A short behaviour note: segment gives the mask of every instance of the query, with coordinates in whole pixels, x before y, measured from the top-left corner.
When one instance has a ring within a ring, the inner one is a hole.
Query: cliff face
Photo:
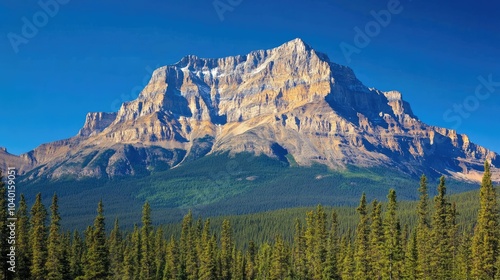
[[[101,132],[107,127],[115,120],[117,115],[116,113],[111,113],[98,112],[94,113],[89,113],[87,114],[85,123],[82,129],[79,131],[78,136],[86,137],[90,137],[96,135]]]
[[[175,64],[155,70],[149,82],[136,100],[124,103],[117,113],[88,113],[84,126],[76,136],[70,139],[42,145],[21,158],[30,163],[33,178],[40,176],[56,178],[69,174],[77,177],[131,175],[147,172],[159,167],[168,168],[210,153],[228,152],[232,153],[249,152],[276,157],[291,156],[300,165],[309,165],[316,162],[335,168],[342,168],[349,164],[360,166],[387,166],[412,174],[428,173],[445,174],[461,179],[478,180],[484,160],[490,160],[494,166],[500,166],[500,157],[495,153],[470,142],[468,138],[451,130],[426,125],[418,119],[398,91],[384,92],[364,86],[349,68],[331,62],[326,55],[316,51],[298,38],[274,49],[255,51],[243,56],[209,59],[187,56]],[[0,152],[0,160],[7,158]]]

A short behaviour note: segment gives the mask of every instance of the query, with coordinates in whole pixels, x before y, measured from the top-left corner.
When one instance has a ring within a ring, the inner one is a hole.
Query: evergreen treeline
[[[500,279],[500,236],[498,198],[492,183],[489,164],[485,162],[485,171],[479,194],[480,206],[474,230],[461,230],[456,218],[461,213],[447,195],[445,180],[442,176],[433,201],[429,198],[426,177],[422,176],[419,189],[420,199],[415,210],[418,219],[413,227],[400,223],[396,192],[390,189],[386,206],[375,200],[369,203],[363,193],[356,211],[359,218],[355,231],[340,232],[337,211],[326,211],[321,205],[312,211],[307,212],[305,222],[296,221],[293,240],[288,240],[279,235],[273,237],[273,242],[257,244],[250,240],[243,246],[236,246],[230,221],[225,220],[220,230],[213,231],[209,220],[194,219],[190,212],[184,217],[180,236],[166,238],[162,228],[152,226],[150,205],[146,203],[143,208],[142,223],[129,232],[122,232],[117,219],[110,234],[106,234],[103,203],[99,202],[94,223],[81,234],[76,231],[70,234],[61,231],[58,198],[54,195],[49,210],[44,206],[39,194],[29,210],[22,195],[17,213],[16,244],[16,274],[3,273],[3,279],[171,279],[179,280],[196,279],[437,279]],[[0,205],[6,210],[5,187],[2,183],[0,190]],[[6,233],[2,224],[2,259],[6,256]],[[6,211],[0,211],[0,221],[6,221]],[[6,262],[2,261],[2,269],[6,272]]]

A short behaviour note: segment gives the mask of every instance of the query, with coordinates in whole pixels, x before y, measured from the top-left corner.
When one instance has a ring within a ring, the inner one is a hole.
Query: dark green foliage
[[[499,207],[497,195],[492,183],[490,167],[489,163],[485,161],[485,170],[480,190],[480,207],[477,222],[474,231],[474,236],[472,242],[472,273],[473,277],[483,279],[493,279],[497,273],[497,258],[499,257],[500,243]]]
[[[39,280],[45,279],[47,274],[46,268],[45,264],[47,259],[47,226],[46,228],[47,211],[45,207],[42,202],[41,194],[38,194],[36,198],[35,202],[31,210],[31,223],[30,242],[32,249],[31,271],[31,275],[32,279]]]
[[[106,278],[109,274],[109,256],[108,249],[106,245],[105,221],[103,205],[101,200],[98,205],[97,211],[97,215],[95,219],[94,224],[92,228],[91,239],[89,243],[90,247],[88,247],[87,260],[86,266],[84,270],[86,279],[102,279]]]
[[[50,196],[56,191],[59,197],[63,228],[85,230],[85,226],[92,223],[95,213],[94,204],[102,197],[106,207],[106,213],[112,217],[119,217],[122,228],[130,230],[139,221],[143,204],[147,199],[152,207],[152,219],[157,223],[178,223],[188,209],[192,209],[194,215],[213,216],[239,215],[295,207],[313,207],[319,204],[327,206],[356,206],[361,193],[366,192],[369,200],[375,199],[384,200],[389,187],[395,187],[400,199],[409,200],[417,198],[414,188],[416,179],[390,169],[374,168],[363,168],[348,166],[346,170],[333,171],[322,165],[315,165],[308,167],[291,167],[277,160],[265,157],[244,153],[231,156],[227,154],[209,155],[166,171],[155,169],[151,171],[149,176],[138,175],[133,177],[106,179],[84,179],[64,178],[54,181],[42,178],[34,182],[19,185],[19,193],[24,192],[30,206],[37,192],[48,198],[44,203],[48,205]],[[450,194],[475,189],[477,185],[449,181]],[[90,167],[102,157],[107,158],[109,152],[103,151],[91,160]],[[274,238],[274,234],[270,233],[269,239]],[[78,207],[75,207],[74,201],[78,201]]]
[[[473,241],[478,235],[495,237],[497,227],[479,226],[482,217],[489,217],[487,224],[498,225],[497,198],[486,173],[479,201],[475,192],[448,197],[444,178],[441,179],[433,203],[428,202],[425,176],[420,182],[420,202],[397,202],[395,190],[390,190],[387,203],[382,204],[376,200],[369,204],[364,193],[357,208],[324,207],[288,209],[249,215],[210,218],[204,221],[188,212],[180,224],[161,227],[154,226],[149,203],[143,204],[142,223],[131,231],[121,230],[117,220],[108,235],[105,230],[105,220],[102,200],[98,206],[98,213],[93,225],[88,227],[82,239],[77,231],[72,235],[60,231],[57,195],[52,198],[50,230],[45,226],[47,214],[39,194],[28,217],[26,204],[22,198],[17,215],[21,232],[29,230],[29,237],[19,241],[31,246],[20,251],[19,259],[31,264],[23,279],[156,279],[186,280],[191,279],[219,280],[240,279],[248,280],[267,279],[303,279],[307,280],[350,279],[498,279],[500,262],[498,252],[493,245],[485,246],[490,239],[483,237],[483,242]],[[487,260],[494,273],[474,277],[478,245],[494,254],[492,258],[478,257],[482,261]],[[422,270],[422,257],[429,258],[430,269]],[[479,219],[473,233],[472,224]],[[482,209],[477,217],[479,205]],[[424,255],[423,250],[431,250]]]
[[[17,248],[19,256],[17,266],[18,264],[18,271],[16,274],[15,279],[23,280],[30,278],[30,270],[32,254],[31,255],[30,236],[30,226],[28,212],[28,207],[26,203],[25,198],[23,194],[21,194],[20,199],[19,206],[17,214]]]
[[[60,232],[60,219],[58,207],[58,199],[56,194],[54,194],[50,208],[51,212],[51,220],[49,230],[47,250],[48,250],[46,266],[47,272],[47,279],[60,280],[64,279],[64,271],[65,267],[63,265],[64,259],[64,255],[62,239],[63,239]]]

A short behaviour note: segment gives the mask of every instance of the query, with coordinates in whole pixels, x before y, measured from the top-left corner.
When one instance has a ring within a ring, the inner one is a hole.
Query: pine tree
[[[340,279],[339,268],[339,249],[338,226],[338,219],[337,214],[334,210],[332,213],[332,221],[330,233],[328,241],[327,259],[326,260],[325,267],[323,275],[323,279],[331,279],[335,280]]]
[[[64,280],[68,280],[73,279],[71,273],[70,259],[71,255],[71,233],[69,232],[65,232],[67,233],[62,234],[61,243],[60,241],[61,247],[61,269],[62,279]]]
[[[109,274],[109,253],[106,244],[105,221],[103,205],[102,200],[98,203],[97,213],[98,213],[94,221],[93,231],[92,234],[90,247],[88,250],[88,254],[87,265],[85,269],[85,279],[105,279]]]
[[[430,265],[433,277],[440,279],[451,279],[453,266],[452,259],[452,242],[450,234],[451,227],[452,227],[450,218],[451,210],[451,204],[447,201],[446,192],[445,179],[443,175],[438,186],[438,193],[434,200],[435,211],[433,216],[432,223],[431,240],[430,240],[433,251],[430,257]]]
[[[256,248],[254,241],[251,240],[248,245],[248,248],[246,256],[247,262],[246,260],[246,265],[245,272],[246,276],[245,280],[254,280],[256,277],[256,257],[257,253]]]
[[[153,250],[154,256],[155,275],[155,279],[160,280],[162,279],[164,270],[165,262],[166,246],[165,244],[164,231],[160,228],[156,230],[155,234]]]
[[[63,267],[62,263],[63,259],[62,254],[62,249],[60,229],[60,217],[58,209],[58,199],[56,194],[54,194],[52,199],[51,210],[51,221],[49,229],[48,241],[47,250],[48,250],[46,266],[47,272],[47,279],[59,280],[63,280]]]
[[[455,278],[457,271],[456,266],[458,254],[460,238],[458,230],[459,226],[457,222],[457,218],[458,214],[457,209],[456,202],[452,202],[451,206],[449,211],[448,220],[450,243],[451,264],[450,264],[452,272],[452,277]]]
[[[369,252],[368,256],[370,265],[369,278],[372,279],[379,279],[383,276],[381,275],[382,267],[382,261],[384,253],[384,233],[382,215],[382,204],[375,199],[372,204],[371,223],[370,227],[369,240]]]
[[[397,217],[397,208],[396,193],[394,189],[390,189],[388,197],[388,203],[384,221],[384,253],[382,257],[382,274],[384,279],[398,279],[401,277],[402,259],[401,236],[401,230],[400,223]]]
[[[281,236],[276,236],[276,242],[273,249],[272,254],[271,266],[270,273],[270,280],[283,280],[287,278],[290,274],[290,270],[289,255],[288,250]]]
[[[354,276],[355,269],[354,254],[351,242],[347,240],[347,246],[345,250],[344,257],[342,265],[342,273],[341,271],[342,280],[351,280],[355,279]]]
[[[181,270],[179,256],[178,246],[176,241],[174,237],[172,235],[168,244],[167,243],[166,254],[166,259],[165,268],[163,276],[163,280],[173,280],[182,279],[181,276]]]
[[[245,257],[243,255],[242,251],[238,250],[237,251],[235,246],[234,252],[233,256],[234,260],[232,275],[233,275],[233,279],[246,279],[246,270],[245,272],[246,261]]]
[[[196,269],[196,265],[195,250],[193,241],[192,237],[193,225],[193,220],[192,213],[190,210],[184,217],[182,223],[181,235],[179,245],[179,251],[180,271],[179,271],[181,279],[192,279],[195,275]]]
[[[76,279],[82,277],[84,273],[83,274],[84,252],[84,245],[83,241],[80,236],[79,232],[76,229],[73,234],[73,238],[71,243],[70,266],[70,271],[71,279]]]
[[[268,243],[264,243],[260,248],[258,254],[258,260],[257,275],[256,279],[269,279],[270,277],[271,264],[272,254],[272,248]]]
[[[200,280],[216,280],[217,278],[216,248],[216,243],[215,236],[211,236],[210,229],[210,221],[211,220],[207,219],[203,228],[201,243],[203,248],[202,253],[200,257]]]
[[[456,272],[454,278],[458,280],[465,280],[472,279],[471,274],[472,261],[471,258],[471,235],[465,232],[462,235],[462,239],[460,243],[458,250],[457,261],[455,267]]]
[[[16,245],[18,255],[17,262],[17,271],[14,279],[23,280],[30,278],[31,254],[31,247],[29,242],[30,236],[30,226],[28,214],[28,207],[25,198],[23,194],[20,195],[19,207],[17,213],[17,241],[16,239],[17,247]]]
[[[418,219],[416,231],[416,244],[418,253],[417,256],[417,275],[419,279],[427,280],[431,279],[430,264],[430,260],[429,256],[430,250],[429,238],[430,232],[429,211],[428,209],[429,201],[427,187],[427,179],[425,175],[422,175],[420,181],[420,186],[418,190],[420,194],[420,199],[417,208]]]
[[[229,220],[225,219],[222,225],[222,229],[220,241],[221,245],[221,272],[222,280],[228,280],[232,279],[231,273],[232,257],[232,251],[233,245],[232,232]]]
[[[141,250],[140,273],[140,278],[146,280],[154,279],[155,272],[153,263],[154,263],[153,257],[152,238],[152,230],[151,211],[150,206],[148,202],[146,202],[143,207],[142,217],[141,240]]]
[[[322,279],[322,275],[323,277],[327,253],[328,232],[327,229],[327,215],[322,206],[318,205],[316,210],[315,227],[315,244],[314,263],[314,273],[313,278],[318,279]]]
[[[90,248],[92,247],[93,237],[93,233],[94,229],[93,227],[89,225],[85,230],[83,234],[84,237],[82,242],[83,246],[82,245],[83,250],[81,260],[82,276],[76,279],[81,280],[86,280],[85,275],[85,271],[88,269],[89,265],[89,258]]]
[[[363,193],[358,208],[356,209],[360,217],[360,221],[359,222],[356,230],[355,249],[354,257],[355,261],[355,279],[369,279],[369,258],[368,254],[369,252],[369,219],[368,215],[366,197],[365,193]]]
[[[308,268],[306,256],[306,243],[304,235],[304,231],[299,219],[295,220],[295,230],[293,248],[293,265],[295,269],[296,273],[296,277],[300,279],[306,279],[308,274]]]
[[[31,277],[35,280],[45,280],[47,275],[45,266],[47,258],[47,226],[46,228],[47,211],[45,207],[42,203],[42,198],[40,193],[38,193],[34,204],[31,209],[31,222],[30,243],[32,247]]]
[[[406,247],[407,247],[405,255],[404,270],[404,279],[413,280],[419,279],[417,275],[417,261],[418,257],[417,238],[417,233],[413,232],[409,241]]]
[[[326,247],[328,236],[326,225],[326,214],[322,206],[318,204],[316,211],[311,211],[306,214],[306,227],[304,235],[305,241],[305,255],[307,261],[308,273],[311,279],[321,279],[323,274],[326,257]]]
[[[137,225],[135,225],[133,230],[128,236],[127,234],[126,243],[124,247],[124,258],[122,271],[123,279],[130,280],[134,279],[139,279],[140,269],[139,271],[140,266],[141,250],[141,235]]]
[[[496,272],[496,262],[499,257],[499,245],[500,239],[499,226],[499,212],[497,195],[492,183],[490,166],[487,160],[484,165],[484,173],[480,189],[480,207],[472,241],[472,274],[474,278],[481,279],[494,279]]]
[[[189,230],[188,237],[189,250],[186,253],[186,275],[188,280],[197,280],[199,277],[199,258],[198,253],[199,249],[198,240],[198,233],[199,231],[197,226],[191,226]]]
[[[113,228],[110,234],[108,242],[109,246],[110,273],[113,279],[122,279],[123,264],[124,258],[123,236],[119,226],[119,221],[116,217]]]
[[[307,269],[307,278],[314,279],[315,273],[315,267],[317,264],[315,261],[315,257],[317,249],[316,248],[316,231],[315,233],[316,227],[316,218],[315,211],[310,211],[306,213],[306,223],[304,231],[305,251],[305,257]]]

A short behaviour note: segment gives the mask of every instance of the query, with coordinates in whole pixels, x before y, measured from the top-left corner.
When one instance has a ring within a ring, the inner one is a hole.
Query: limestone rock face
[[[83,127],[78,134],[79,136],[86,137],[93,136],[101,132],[107,127],[115,120],[117,115],[116,113],[111,113],[97,112],[95,113],[89,113],[87,114],[85,123]]]
[[[232,153],[247,152],[281,158],[286,155],[304,166],[319,162],[337,170],[348,165],[391,167],[410,174],[432,173],[436,175],[443,174],[466,180],[480,180],[483,161],[488,160],[493,164],[494,176],[499,179],[500,156],[469,141],[468,137],[452,130],[430,126],[420,121],[398,91],[384,92],[364,86],[350,68],[331,62],[325,54],[318,52],[298,38],[273,49],[254,51],[249,54],[215,59],[204,59],[192,55],[182,58],[177,64],[157,68],[137,99],[123,104],[117,113],[88,113],[84,126],[76,137],[43,145],[15,160],[0,150],[0,163],[10,160],[25,164],[24,171],[35,170],[33,177],[42,176],[53,178],[69,175],[77,177],[106,177],[143,174],[157,167],[168,168],[213,153],[228,152]]]

